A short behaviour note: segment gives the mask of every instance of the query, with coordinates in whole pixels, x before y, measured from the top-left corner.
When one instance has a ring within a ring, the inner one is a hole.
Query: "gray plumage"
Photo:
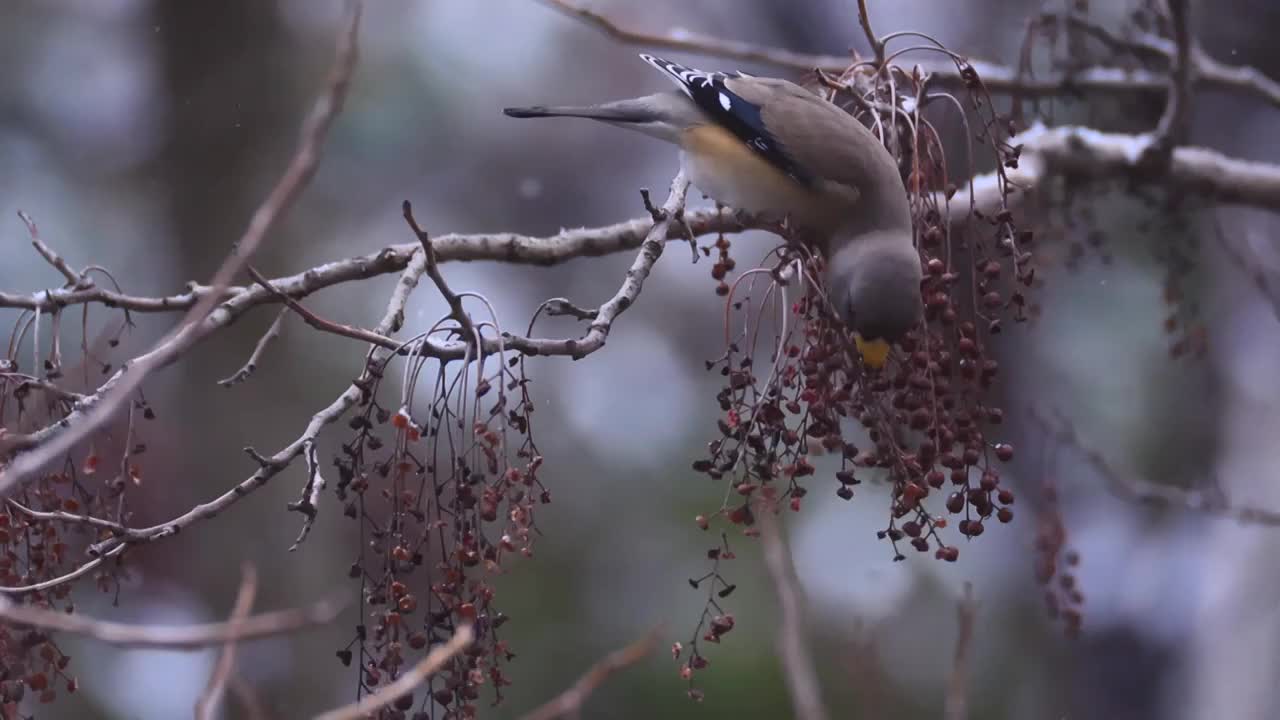
[[[642,132],[680,146],[682,165],[694,185],[722,204],[750,212],[789,217],[792,224],[814,238],[827,256],[827,293],[839,315],[862,339],[895,342],[918,323],[923,309],[920,296],[921,264],[912,239],[912,216],[897,164],[876,137],[852,116],[812,92],[786,80],[692,70],[652,56],[641,57],[669,76],[679,90],[590,106],[508,108],[503,112],[513,117],[583,117]]]

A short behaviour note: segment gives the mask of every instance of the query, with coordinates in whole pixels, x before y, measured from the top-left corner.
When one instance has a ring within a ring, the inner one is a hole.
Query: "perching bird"
[[[695,70],[643,53],[640,57],[674,81],[678,90],[596,105],[510,108],[503,111],[511,117],[583,117],[638,131],[678,145],[682,165],[692,183],[719,203],[743,211],[788,217],[790,223],[815,238],[827,257],[827,294],[839,315],[853,331],[865,362],[875,368],[884,364],[891,344],[915,327],[922,313],[920,259],[913,243],[911,212],[897,164],[877,138],[851,115],[812,92],[786,80]]]

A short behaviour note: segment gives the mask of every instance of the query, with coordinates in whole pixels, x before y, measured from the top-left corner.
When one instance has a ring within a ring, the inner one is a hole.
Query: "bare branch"
[[[723,39],[678,28],[665,33],[648,33],[623,28],[607,17],[574,0],[542,0],[543,4],[584,22],[623,43],[690,52],[749,62],[756,62],[799,71],[809,71],[816,67],[844,69],[851,61],[853,55],[814,55]]]
[[[798,590],[799,584],[775,511],[767,508],[755,514],[759,524],[764,560],[778,598],[781,617],[778,628],[779,655],[793,706],[793,717],[799,720],[825,720],[828,714],[821,698],[821,688],[806,638],[801,597]]]
[[[19,373],[0,373],[0,380],[17,380],[14,393],[20,393],[26,390],[37,390],[47,394],[54,399],[75,403],[84,401],[88,396],[61,388],[55,383],[32,376]]]
[[[578,717],[583,705],[593,692],[612,675],[637,663],[653,651],[661,631],[661,627],[655,627],[640,639],[606,656],[596,663],[572,686],[543,705],[523,716],[521,720],[552,720],[565,717]]]
[[[342,105],[354,66],[361,4],[352,0],[350,21],[338,44],[337,58],[329,75],[328,86],[305,121],[298,148],[281,178],[251,219],[249,226],[210,283],[212,291],[199,300],[176,329],[172,331],[149,352],[136,358],[117,373],[98,395],[98,401],[81,413],[77,423],[39,447],[19,456],[0,472],[0,493],[69,450],[80,440],[104,425],[152,371],[169,365],[202,339],[225,324],[214,310],[214,305],[229,283],[258,248],[279,217],[290,207],[311,179],[318,164],[320,148],[335,117]]]
[[[234,665],[236,639],[229,639],[224,644],[207,685],[196,704],[194,716],[197,720],[207,720],[215,715]],[[242,579],[228,625],[237,630],[251,611],[257,587],[257,573],[252,565],[246,564],[242,569]]]
[[[441,235],[432,240],[439,262],[488,260],[520,265],[551,266],[582,257],[598,257],[634,249],[641,245],[653,223],[650,218],[638,218],[602,227],[570,229],[549,237],[536,237],[507,233]],[[50,290],[30,294],[0,293],[0,307],[51,312],[63,307],[93,303],[144,313],[171,313],[187,310],[212,292],[212,287],[194,284],[185,292],[167,296],[134,296],[97,287],[80,290]],[[292,298],[299,299],[333,286],[402,271],[413,254],[422,249],[419,242],[393,245],[372,253],[331,262],[291,275],[270,280],[271,286]],[[739,233],[751,229],[767,229],[768,225],[748,217],[704,209],[686,213],[684,218],[695,235]],[[261,286],[229,286],[218,298],[222,304],[235,299],[237,315],[260,305],[280,302],[280,297]],[[671,228],[667,240],[687,239],[679,229]]]
[[[652,48],[663,48],[733,60],[758,63],[807,74],[817,69],[840,76],[852,63],[853,55],[825,55],[801,53],[744,42],[727,40],[678,28],[665,32],[643,32],[622,27],[606,16],[575,0],[541,0],[544,4],[585,23],[624,43]],[[1169,82],[1165,75],[1142,70],[1108,67],[1080,68],[1060,77],[1040,79],[1028,78],[1008,65],[971,58],[966,60],[989,92],[1031,98],[1077,95],[1081,93],[1128,94],[1136,92],[1168,92]],[[1274,106],[1280,107],[1280,85],[1253,67],[1227,65],[1214,60],[1197,50],[1192,54],[1197,73],[1205,86],[1254,95]],[[931,86],[939,89],[954,90],[966,88],[969,79],[949,60],[942,60],[925,55],[912,61],[931,77]]]
[[[104,529],[120,535],[127,535],[129,530],[116,522],[85,515],[79,515],[63,511],[36,511],[20,504],[12,499],[6,499],[5,503],[12,508],[36,520],[47,521],[56,521],[87,525]]]
[[[885,45],[876,34],[873,30],[870,21],[866,0],[857,0],[859,22],[862,28],[874,55],[877,69],[883,67],[885,60]],[[816,69],[820,66],[814,66]]]
[[[325,600],[306,607],[275,611],[247,617],[238,622],[223,622],[181,626],[133,625],[89,618],[80,613],[70,614],[64,612],[8,603],[0,604],[0,618],[17,625],[35,627],[48,631],[73,633],[115,646],[182,651],[192,651],[233,641],[244,641],[285,634],[313,626],[328,624],[337,618],[345,603],[337,600]]]
[[[42,592],[57,586],[71,582],[89,573],[108,560],[122,553],[125,547],[124,545],[119,545],[101,554],[71,571],[60,576],[34,584],[24,586],[0,587],[0,594],[9,595],[23,595],[29,593]],[[0,612],[1,618],[4,612]]]
[[[1228,65],[1209,56],[1192,40],[1188,30],[1186,46],[1189,56],[1183,66],[1190,68],[1196,80],[1208,87],[1255,96],[1270,105],[1280,108],[1280,84],[1253,67]],[[1157,58],[1172,68],[1178,55],[1178,27],[1174,24],[1174,40],[1147,33],[1123,37],[1079,14],[1071,13],[1064,16],[1049,14],[1040,17],[1041,22],[1065,22],[1070,25],[1084,30],[1111,48],[1122,48],[1145,56]],[[1175,12],[1183,12],[1182,23],[1188,19],[1187,9],[1170,6],[1170,20],[1174,23],[1180,21]],[[1170,90],[1168,80],[1164,80],[1166,88]]]
[[[369,716],[377,710],[390,704],[400,697],[411,692],[441,668],[451,659],[470,645],[473,639],[473,632],[470,625],[461,625],[456,629],[452,638],[446,643],[431,650],[426,657],[395,681],[381,688],[371,695],[355,703],[317,715],[314,720],[356,720]]]
[[[1233,504],[1215,481],[1208,490],[1190,489],[1155,483],[1117,471],[1099,451],[1083,443],[1072,424],[1056,411],[1051,419],[1034,410],[1030,414],[1031,419],[1042,427],[1050,439],[1075,450],[1094,470],[1115,494],[1142,504],[1158,507],[1190,510],[1218,516],[1235,521],[1243,525],[1257,525],[1280,528],[1280,512],[1258,508]]]
[[[406,199],[402,204],[402,213],[405,220],[418,239],[424,251],[426,263],[426,274],[432,281],[450,308],[450,314],[459,326],[461,335],[466,343],[473,343],[479,336],[470,317],[465,310],[460,297],[452,291],[440,270],[436,252],[429,234],[420,227],[413,215],[411,203]]]
[[[296,551],[309,534],[318,515],[319,495],[327,484],[320,472],[315,439],[304,441],[303,454],[307,470],[308,479],[303,489],[299,500],[288,505],[288,510],[300,512],[304,515],[304,523],[296,540],[289,548],[290,553]]]
[[[91,546],[90,552],[103,554],[120,550],[131,544],[152,542],[175,534],[191,524],[213,518],[228,507],[254,492],[289,466],[318,435],[321,429],[337,420],[359,401],[362,393],[361,384],[366,383],[372,370],[388,356],[390,351],[378,347],[368,356],[362,375],[328,406],[314,414],[301,435],[291,443],[269,458],[250,451],[259,463],[258,469],[246,479],[214,499],[196,506],[185,513],[164,523],[147,528],[130,530],[126,537],[110,539]],[[375,329],[380,334],[394,333],[399,330],[403,322],[405,304],[424,271],[423,255],[419,248],[401,275],[389,300],[383,317]]]
[[[77,287],[82,283],[83,279],[79,274],[72,270],[66,261],[42,241],[37,225],[30,215],[23,211],[19,211],[18,215],[26,226],[33,245],[39,254],[65,278],[67,287]]]
[[[359,328],[327,320],[317,315],[286,294],[277,289],[252,266],[246,266],[246,271],[260,286],[264,287],[288,307],[304,319],[308,325],[318,330],[393,350],[398,349],[401,344],[384,335]]]
[[[1174,148],[1186,140],[1190,118],[1193,75],[1193,48],[1190,33],[1188,0],[1166,0],[1173,31],[1175,48],[1169,58],[1171,66],[1166,106],[1154,132],[1144,160],[1155,163],[1162,168],[1168,164]]]
[[[266,348],[280,333],[283,320],[287,313],[288,307],[281,309],[264,335],[260,338],[248,360],[237,372],[227,378],[218,381],[219,386],[230,387],[246,380],[254,373]]]
[[[578,360],[603,346],[615,319],[629,308],[639,296],[645,280],[664,249],[664,243],[671,233],[674,220],[683,212],[689,181],[682,169],[673,180],[668,197],[661,209],[662,218],[653,223],[643,242],[639,253],[628,270],[624,281],[616,294],[600,307],[586,334],[578,340],[567,340],[561,349],[556,343],[544,343],[548,353],[540,348],[537,354],[567,354]],[[514,349],[524,350],[517,344]],[[555,353],[560,349],[568,352]]]
[[[951,673],[948,684],[944,713],[944,720],[965,720],[968,716],[968,689],[970,673],[970,659],[972,639],[975,624],[976,606],[971,583],[965,582],[963,594],[957,605],[957,638],[954,651]]]

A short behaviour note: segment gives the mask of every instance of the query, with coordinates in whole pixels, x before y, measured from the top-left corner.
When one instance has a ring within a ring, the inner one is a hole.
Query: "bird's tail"
[[[633,123],[652,122],[655,118],[653,113],[646,105],[629,101],[587,106],[538,106],[507,108],[503,111],[505,115],[516,118],[553,117],[576,117],[611,122]]]

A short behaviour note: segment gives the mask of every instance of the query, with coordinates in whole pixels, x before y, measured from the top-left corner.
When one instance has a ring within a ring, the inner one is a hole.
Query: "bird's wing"
[[[759,110],[762,126],[776,138],[780,150],[810,175],[814,183],[825,185],[828,190],[866,194],[873,184],[892,182],[895,186],[901,183],[897,164],[876,136],[852,115],[814,93],[786,80],[767,78],[728,78],[725,86]]]
[[[744,73],[707,72],[686,67],[649,54],[641,54],[641,58],[665,74],[705,113],[716,123],[728,130],[771,164],[802,184],[811,187],[815,178],[805,170],[805,164],[790,154],[770,129],[765,110],[761,104],[743,96],[736,88],[739,80],[760,81]]]

